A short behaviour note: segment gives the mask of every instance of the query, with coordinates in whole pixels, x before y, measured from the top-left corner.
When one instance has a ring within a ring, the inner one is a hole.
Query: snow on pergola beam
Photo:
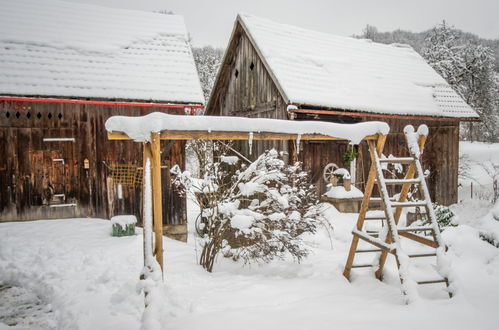
[[[138,142],[147,142],[151,140],[151,133],[158,133],[161,140],[188,140],[192,139],[205,140],[292,140],[296,139],[305,140],[347,140],[357,144],[364,140],[376,140],[378,135],[387,135],[390,127],[384,122],[366,122],[354,124],[343,124],[315,121],[299,121],[257,118],[249,118],[214,116],[185,116],[160,113],[153,113],[148,115],[139,117],[114,116],[105,121],[109,139],[114,140],[134,140]]]
[[[162,200],[160,144],[161,140],[323,140],[346,140],[358,145],[362,140],[369,140],[376,144],[381,153],[387,135],[389,131],[389,125],[383,122],[366,122],[354,124],[343,124],[315,121],[303,121],[213,116],[186,116],[165,114],[156,112],[140,117],[114,116],[108,119],[105,124],[109,140],[131,140],[143,143],[144,147],[143,155],[144,169],[150,169],[151,177],[146,179],[146,175],[149,171],[144,170],[144,182],[151,182],[151,187],[145,187],[145,191],[152,188],[152,208],[148,214],[152,214],[154,237],[154,254],[158,263],[163,271],[162,218]],[[150,228],[146,228],[144,220],[144,243],[152,240],[146,238]],[[144,258],[146,266],[150,256],[146,255],[151,249],[144,247]]]

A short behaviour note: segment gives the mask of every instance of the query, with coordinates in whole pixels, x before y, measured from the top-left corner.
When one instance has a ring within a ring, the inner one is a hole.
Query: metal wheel
[[[208,222],[206,217],[203,217],[201,212],[197,217],[195,221],[195,229],[197,234],[201,237],[202,237],[206,234],[207,230],[206,226]]]
[[[329,183],[333,175],[333,172],[339,168],[335,163],[329,163],[324,167],[323,174],[323,179],[328,183]]]

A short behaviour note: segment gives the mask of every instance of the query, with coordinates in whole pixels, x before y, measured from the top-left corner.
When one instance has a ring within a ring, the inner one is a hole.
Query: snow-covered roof
[[[254,45],[286,101],[291,104],[323,107],[356,111],[388,114],[467,118],[479,117],[475,111],[460,98],[441,76],[428,65],[422,57],[409,46],[397,44],[387,45],[366,40],[332,35],[274,22],[270,20],[247,15],[239,15],[238,19]]]
[[[0,0],[0,94],[68,97],[105,98],[188,103],[205,103],[184,22],[181,16],[111,8],[52,0]]]
[[[348,140],[355,144],[359,143],[367,136],[378,134],[389,134],[389,125],[383,122],[373,121],[351,124],[343,124],[327,122],[309,121],[295,121],[261,118],[246,118],[222,116],[189,116],[175,115],[156,112],[143,116],[115,116],[108,118],[105,124],[107,132],[122,132],[135,141],[149,141],[151,133],[159,133],[165,131],[196,131],[213,132],[217,131],[224,132],[247,132],[251,141],[251,133],[276,133],[302,135],[309,134],[318,134]]]

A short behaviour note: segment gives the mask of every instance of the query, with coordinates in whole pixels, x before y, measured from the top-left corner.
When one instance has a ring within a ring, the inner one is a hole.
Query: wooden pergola
[[[162,234],[163,236],[162,201],[161,172],[160,155],[160,144],[161,140],[298,140],[329,140],[344,141],[347,139],[321,134],[293,134],[287,133],[265,132],[229,131],[212,131],[207,129],[205,130],[163,130],[159,132],[151,132],[149,141],[143,142],[143,155],[144,167],[149,158],[151,166],[153,217],[153,227],[155,242],[153,252],[158,263],[163,271],[163,245]],[[382,151],[387,135],[380,133],[366,136],[363,140],[373,141],[377,145],[377,150]],[[124,132],[116,131],[108,132],[108,138],[111,140],[134,140]],[[367,201],[370,199],[370,193],[363,197]],[[374,171],[370,176],[374,182]]]

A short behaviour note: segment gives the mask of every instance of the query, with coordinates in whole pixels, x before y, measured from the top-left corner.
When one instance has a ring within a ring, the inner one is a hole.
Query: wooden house
[[[430,172],[428,180],[433,200],[448,205],[457,201],[459,122],[464,121],[478,120],[478,116],[423,59],[410,46],[397,44],[387,45],[364,40],[321,33],[252,16],[238,15],[207,108],[207,115],[217,115],[273,118],[295,120],[316,120],[349,123],[364,121],[385,121],[390,125],[391,131],[385,148],[386,154],[403,155],[407,152],[402,130],[406,124],[418,125],[423,123],[429,126],[430,133],[423,164]],[[325,165],[331,162],[343,166],[342,156],[347,149],[347,143],[306,141],[298,144],[294,141],[274,143],[255,143],[253,155],[259,155],[263,150],[273,147],[287,151],[291,158],[301,160],[321,190],[325,190],[321,172]],[[352,168],[356,186],[362,188],[368,172],[369,156],[365,145],[357,147],[359,155]],[[238,147],[248,155],[247,147],[243,144]]]
[[[142,147],[139,143],[109,141],[104,125],[107,118],[117,115],[143,115],[156,111],[177,114],[190,114],[203,107],[204,99],[182,16],[110,8],[51,0],[42,2],[21,0],[3,3],[0,15],[0,221],[79,217],[95,217],[108,218],[115,214],[141,214],[141,195]],[[184,164],[183,143],[164,143],[162,155],[165,199],[176,199],[177,209],[164,208],[166,224],[181,224],[186,222],[185,203],[168,185],[169,164]]]

